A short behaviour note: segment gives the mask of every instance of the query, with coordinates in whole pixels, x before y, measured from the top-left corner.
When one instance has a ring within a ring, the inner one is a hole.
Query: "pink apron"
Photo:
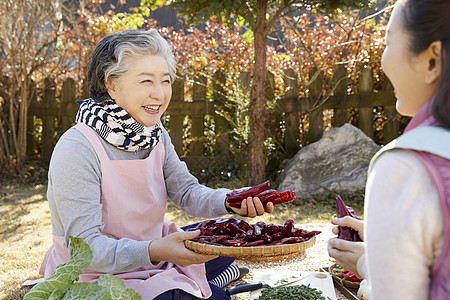
[[[160,141],[145,160],[110,160],[95,132],[85,124],[79,123],[74,127],[84,135],[92,145],[100,161],[102,176],[101,190],[102,220],[105,225],[102,234],[114,239],[128,238],[140,241],[159,239],[173,232],[182,231],[173,223],[165,219],[167,195],[163,174],[164,152],[164,144]],[[164,292],[175,289],[180,289],[199,298],[209,298],[212,293],[206,278],[205,265],[199,264],[186,267],[180,267],[168,262],[160,262],[157,267],[146,266],[124,273],[113,273],[123,280],[126,286],[134,289],[142,295],[142,299],[152,299]],[[46,279],[58,264],[67,262],[70,258],[64,237],[53,235],[53,246],[48,250],[41,267],[40,272]],[[80,281],[94,281],[103,274],[86,268],[80,277]]]

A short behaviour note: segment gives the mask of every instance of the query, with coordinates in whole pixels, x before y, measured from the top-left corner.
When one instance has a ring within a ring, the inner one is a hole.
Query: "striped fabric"
[[[135,151],[141,149],[152,149],[156,146],[160,139],[161,133],[161,125],[159,121],[154,127],[146,127],[136,121],[123,109],[112,100],[108,100],[103,104],[96,103],[93,99],[87,99],[78,103],[81,105],[76,116],[76,123],[83,123],[94,129],[100,136],[113,145],[122,150],[129,151]]]
[[[233,281],[237,280],[240,276],[240,271],[238,266],[234,265],[230,265],[229,267],[215,278],[209,281],[211,283],[221,288],[222,288],[227,285]]]

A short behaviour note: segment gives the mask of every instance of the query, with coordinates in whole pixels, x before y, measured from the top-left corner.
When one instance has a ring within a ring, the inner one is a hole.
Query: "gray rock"
[[[355,126],[347,123],[341,127],[332,128],[326,132],[320,140],[307,146],[302,149],[287,163],[278,180],[278,190],[282,191],[288,189],[293,189],[298,197],[307,197],[321,193],[327,190],[338,193],[344,191],[349,192],[353,192],[364,189],[366,184],[368,167],[370,160],[373,156],[380,148],[376,143]]]

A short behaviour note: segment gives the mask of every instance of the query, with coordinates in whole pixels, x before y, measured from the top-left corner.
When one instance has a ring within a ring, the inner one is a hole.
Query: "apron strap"
[[[99,139],[99,138],[93,129],[87,125],[83,123],[77,123],[73,128],[79,131],[86,137],[93,147],[96,153],[100,160],[100,162],[104,161],[109,160],[109,158],[102,144]]]

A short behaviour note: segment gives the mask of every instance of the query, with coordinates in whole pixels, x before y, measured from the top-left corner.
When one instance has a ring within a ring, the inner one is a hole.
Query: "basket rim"
[[[299,254],[303,252],[307,249],[315,245],[316,241],[316,235],[305,241],[293,244],[273,245],[267,245],[247,247],[241,247],[217,245],[213,245],[205,243],[201,243],[190,240],[185,240],[185,246],[192,251],[202,254],[225,256],[240,258],[266,258],[288,256],[292,254]]]

